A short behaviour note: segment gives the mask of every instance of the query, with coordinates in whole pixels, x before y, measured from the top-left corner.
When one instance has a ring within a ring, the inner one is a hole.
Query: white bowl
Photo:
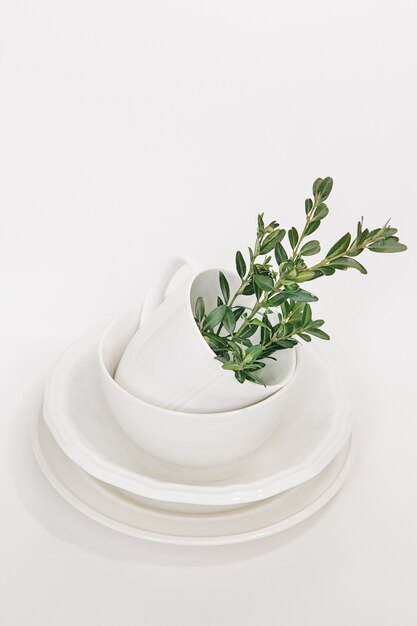
[[[136,495],[174,508],[171,503],[193,505],[193,511],[207,506],[232,508],[236,505],[264,500],[307,481],[322,471],[341,449],[349,437],[351,426],[349,407],[342,380],[333,364],[329,364],[310,346],[301,352],[297,368],[297,385],[275,400],[275,409],[281,413],[278,426],[264,444],[250,454],[230,463],[206,467],[189,467],[167,463],[148,453],[134,443],[122,430],[112,414],[103,394],[98,362],[98,346],[105,326],[94,329],[78,340],[63,353],[52,370],[45,390],[44,409],[45,420],[58,445],[74,463],[99,480]]]
[[[125,432],[135,443],[149,453],[173,464],[192,466],[206,466],[222,464],[235,460],[250,453],[264,443],[277,427],[281,415],[279,398],[291,387],[297,384],[297,370],[286,386],[261,402],[237,410],[213,413],[195,413],[176,411],[156,406],[138,398],[129,393],[116,382],[113,377],[126,347],[139,326],[140,311],[137,309],[124,314],[113,322],[106,328],[99,344],[98,353],[100,375],[104,395],[114,417]]]

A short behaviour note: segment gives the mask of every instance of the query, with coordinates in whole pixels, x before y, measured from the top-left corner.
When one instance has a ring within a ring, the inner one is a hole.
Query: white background
[[[415,298],[417,94],[416,87],[416,4],[410,1],[291,2],[166,2],[75,0],[71,2],[5,0],[0,7],[0,277],[1,284],[0,559],[0,620],[3,626],[225,625],[410,626],[417,623],[417,454]],[[404,255],[363,255],[370,276],[344,272],[317,284],[318,311],[333,339],[324,348],[343,371],[353,402],[358,453],[349,481],[334,501],[312,519],[287,533],[248,545],[197,549],[149,544],[116,534],[81,516],[54,492],[38,470],[29,446],[28,421],[39,407],[45,375],[63,348],[90,327],[138,302],[169,254],[186,253],[203,265],[231,266],[236,248],[251,244],[258,210],[288,226],[302,223],[304,199],[315,176],[334,176],[329,216],[319,232],[325,248],[354,225],[361,214],[372,228],[390,217],[411,250]]]

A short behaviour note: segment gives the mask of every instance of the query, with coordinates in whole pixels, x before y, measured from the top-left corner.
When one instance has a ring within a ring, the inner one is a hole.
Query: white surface
[[[1,384],[0,491],[2,495],[0,554],[0,618],[8,626],[111,626],[222,625],[349,626],[414,626],[417,620],[415,581],[417,577],[417,441],[414,314],[415,310],[416,222],[415,147],[417,143],[415,3],[362,0],[285,3],[269,2],[70,2],[5,0],[0,7],[0,130]],[[204,549],[153,545],[114,533],[81,516],[54,492],[36,465],[29,447],[29,420],[39,408],[42,386],[49,368],[65,346],[95,324],[135,305],[138,286],[151,281],[154,269],[168,254],[184,253],[207,265],[231,265],[236,248],[251,244],[258,209],[288,226],[302,219],[303,203],[313,178],[327,174],[335,178],[329,217],[317,233],[329,246],[363,214],[372,227],[391,215],[411,250],[402,256],[367,255],[368,277],[344,272],[316,285],[320,300],[314,309],[325,318],[333,341],[324,347],[340,365],[353,398],[358,454],[348,481],[335,500],[308,521],[280,535],[246,545]]]
[[[33,421],[32,432],[32,444],[35,456],[44,474],[60,495],[78,510],[104,526],[133,537],[162,543],[193,546],[227,545],[252,541],[281,532],[305,520],[330,501],[344,483],[351,463],[352,447],[350,440],[326,468],[316,476],[300,485],[271,498],[227,512],[185,512],[174,505],[162,509],[149,500],[133,497],[131,493],[115,488],[92,477],[69,459],[58,446],[40,413]]]
[[[97,349],[104,328],[94,329],[71,345],[54,366],[45,391],[44,408],[45,421],[63,451],[86,471],[97,478],[118,487],[146,497],[166,501],[208,505],[230,505],[261,500],[302,483],[322,471],[346,443],[351,431],[351,414],[343,383],[340,377],[314,348],[299,350],[297,373],[292,382],[279,394],[257,405],[261,415],[250,413],[250,419],[245,418],[249,409],[222,415],[226,423],[224,434],[214,415],[183,416],[183,420],[171,412],[164,418],[159,408],[148,415],[138,412],[134,417],[145,424],[141,432],[150,454],[137,447],[121,429],[107,406],[99,379]],[[265,443],[245,457],[211,467],[189,468],[171,464],[152,456],[152,440],[146,432],[146,424],[151,430],[156,423],[163,439],[168,439],[173,447],[181,446],[181,439],[170,426],[171,418],[189,446],[198,446],[198,432],[193,432],[194,421],[200,423],[208,446],[212,446],[211,431],[216,429],[218,438],[226,438],[229,431],[235,431],[235,436],[239,438],[239,428],[254,433],[250,421],[264,420],[262,412],[270,412],[275,419],[275,430]],[[142,438],[137,434],[137,441],[142,444]],[[139,406],[143,413],[148,408]]]

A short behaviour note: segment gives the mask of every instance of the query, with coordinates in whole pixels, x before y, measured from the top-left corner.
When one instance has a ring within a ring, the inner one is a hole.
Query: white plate
[[[95,479],[70,460],[57,445],[43,419],[38,417],[33,423],[32,440],[35,455],[45,475],[57,491],[74,507],[92,519],[119,532],[139,538],[164,543],[190,545],[221,545],[245,542],[268,536],[287,529],[306,519],[321,508],[337,493],[344,481],[351,463],[352,449],[350,439],[341,451],[323,471],[305,483],[266,500],[225,513],[187,514],[159,510],[136,502],[129,493],[117,489]]]
[[[297,386],[286,397],[290,408],[281,418],[276,431],[266,443],[251,454],[233,463],[212,468],[188,468],[171,465],[150,456],[132,443],[114,420],[104,400],[98,374],[97,357],[97,345],[102,329],[95,329],[68,349],[56,365],[46,393],[45,419],[58,444],[67,455],[84,470],[98,479],[141,496],[155,500],[214,506],[233,505],[261,500],[270,497],[304,482],[321,472],[344,446],[351,432],[349,408],[342,382],[333,369],[309,345],[300,361]]]

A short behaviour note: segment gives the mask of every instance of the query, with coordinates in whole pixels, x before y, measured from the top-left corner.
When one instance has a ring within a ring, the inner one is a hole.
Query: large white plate
[[[70,460],[61,450],[52,436],[42,417],[38,417],[33,423],[32,440],[35,455],[45,475],[57,491],[75,508],[99,523],[127,535],[157,542],[188,545],[219,545],[245,542],[268,536],[292,527],[310,516],[326,504],[338,491],[346,478],[351,461],[352,448],[350,439],[326,468],[311,480],[271,498],[226,513],[188,514],[164,511],[138,503],[128,493],[110,486],[95,479]]]
[[[351,432],[349,408],[342,382],[336,372],[310,346],[306,347],[299,365],[297,386],[291,387],[291,397],[286,395],[287,406],[291,408],[285,411],[274,434],[265,444],[248,456],[227,465],[195,469],[170,465],[151,456],[133,444],[122,431],[112,416],[104,400],[98,374],[97,346],[102,330],[97,328],[68,349],[55,366],[45,398],[45,419],[58,444],[67,455],[84,470],[98,479],[141,496],[161,501],[214,506],[232,505],[262,500],[300,484],[320,473],[343,447]]]

